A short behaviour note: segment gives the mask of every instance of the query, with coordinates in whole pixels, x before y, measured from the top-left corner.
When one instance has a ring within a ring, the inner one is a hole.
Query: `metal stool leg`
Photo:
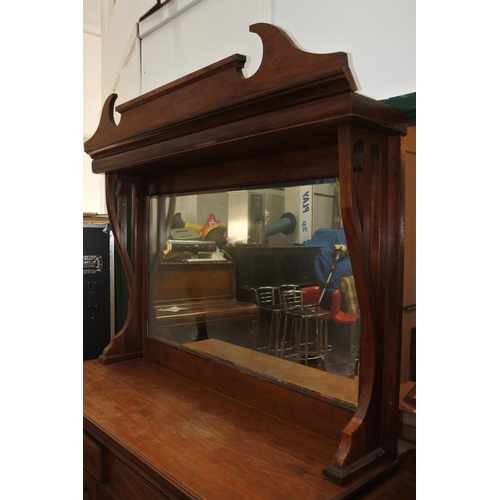
[[[310,330],[309,318],[306,318],[301,321],[304,327],[304,347],[305,351],[304,356],[304,361],[307,366],[309,362],[309,328]]]
[[[282,316],[282,312],[276,312],[274,313],[275,319],[275,333],[274,331],[275,338],[275,356],[278,357],[279,355],[279,342],[281,330]]]

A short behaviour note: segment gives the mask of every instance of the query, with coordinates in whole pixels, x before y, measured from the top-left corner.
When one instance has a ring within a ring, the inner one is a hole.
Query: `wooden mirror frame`
[[[199,370],[204,371],[202,383],[241,400],[339,440],[339,447],[330,464],[324,464],[323,477],[341,486],[354,477],[371,477],[397,458],[397,438],[403,262],[403,200],[402,169],[408,119],[405,112],[356,93],[356,87],[344,53],[310,54],[299,50],[280,29],[260,22],[249,29],[263,40],[263,59],[258,72],[248,79],[241,75],[246,58],[237,54],[118,106],[119,124],[114,123],[115,93],[106,100],[97,132],[85,143],[85,150],[92,158],[93,173],[106,173],[106,194],[110,222],[128,282],[129,303],[127,320],[99,358],[103,364],[142,356],[200,382]],[[355,410],[274,384],[272,389],[261,379],[168,344],[162,344],[146,336],[146,294],[147,196],[155,194],[186,194],[209,190],[234,189],[287,181],[297,182],[319,177],[340,177],[341,207],[362,319],[358,406]],[[116,185],[117,203],[113,202]]]

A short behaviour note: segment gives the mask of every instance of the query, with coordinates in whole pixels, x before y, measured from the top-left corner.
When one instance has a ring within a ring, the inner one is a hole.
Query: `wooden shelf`
[[[216,359],[223,359],[238,367],[281,381],[312,392],[327,399],[334,399],[355,407],[358,400],[358,380],[344,377],[318,369],[313,369],[309,367],[235,345],[215,339],[206,340],[182,345],[191,350],[207,355]]]

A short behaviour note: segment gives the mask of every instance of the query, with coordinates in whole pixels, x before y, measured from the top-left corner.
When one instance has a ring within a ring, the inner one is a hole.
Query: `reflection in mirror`
[[[148,306],[148,336],[162,342],[171,343],[240,368],[349,405],[356,405],[360,322],[354,280],[340,214],[339,184],[335,178],[295,186],[275,186],[258,189],[188,195],[179,197],[165,195],[149,197]]]

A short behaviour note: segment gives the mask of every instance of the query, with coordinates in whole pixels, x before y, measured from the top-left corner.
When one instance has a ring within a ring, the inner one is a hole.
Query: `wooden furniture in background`
[[[206,330],[207,324],[228,321],[243,322],[249,325],[248,333],[255,333],[258,319],[258,308],[253,302],[244,302],[236,300],[236,277],[235,273],[236,263],[230,262],[201,262],[173,262],[160,265],[159,271],[154,278],[154,283],[150,307],[154,307],[155,311],[154,316],[159,332],[179,326],[196,325],[199,330]]]
[[[105,173],[110,221],[129,284],[129,318],[98,359],[84,364],[84,430],[87,441],[86,476],[92,478],[88,491],[97,491],[97,498],[351,498],[396,467],[399,387],[403,252],[403,204],[401,175],[407,120],[405,112],[355,93],[356,87],[344,53],[314,55],[298,50],[283,32],[271,25],[257,24],[250,27],[263,41],[263,59],[258,72],[250,78],[242,78],[243,56],[233,56],[116,107],[122,118],[117,126],[113,117],[116,94],[107,98],[96,134],[84,144],[95,173]],[[361,318],[361,353],[357,407],[254,373],[202,352],[159,342],[147,336],[147,196],[201,193],[206,190],[232,190],[274,183],[296,183],[339,176],[342,215],[356,286]]]
[[[225,249],[233,260],[246,263],[238,267],[237,271],[238,295],[241,301],[252,297],[254,288],[265,286],[278,286],[284,283],[292,283],[302,286],[317,284],[317,278],[315,270],[315,258],[320,251],[320,247],[293,246],[285,247],[245,246],[233,246]]]

